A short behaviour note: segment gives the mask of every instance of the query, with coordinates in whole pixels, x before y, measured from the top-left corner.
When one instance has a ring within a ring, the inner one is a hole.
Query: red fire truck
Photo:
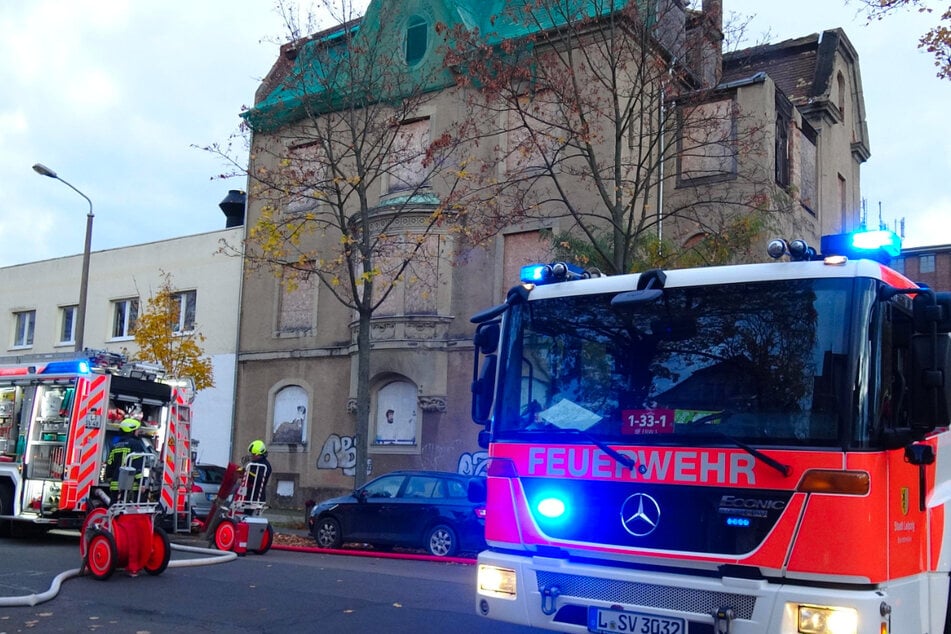
[[[190,470],[190,410],[194,391],[183,382],[164,380],[160,369],[150,365],[126,362],[120,354],[94,352],[82,358],[0,366],[0,530],[34,527],[80,527],[87,512],[102,501],[97,489],[108,495],[108,482],[104,481],[105,463],[123,417],[134,416],[141,419],[142,426],[155,451],[161,471],[160,488],[153,493],[162,510],[163,520],[175,531],[190,531],[186,503]]]
[[[884,263],[901,249],[893,233],[823,237],[821,255],[801,241],[770,243],[771,263],[600,276],[561,263],[523,268],[523,284],[512,289],[503,304],[476,315],[473,419],[484,426],[479,441],[488,448],[486,550],[479,555],[476,610],[485,617],[559,631],[644,634],[775,633],[827,634],[948,633],[951,556],[951,435],[948,431],[951,394],[951,294],[920,287]]]

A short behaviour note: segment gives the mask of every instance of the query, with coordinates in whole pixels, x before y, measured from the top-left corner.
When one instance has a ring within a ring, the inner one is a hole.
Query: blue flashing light
[[[549,266],[544,264],[534,264],[523,266],[520,271],[520,282],[539,284],[545,280],[546,272],[549,268]]]
[[[840,255],[856,259],[864,258],[874,260],[886,264],[893,258],[899,256],[901,252],[901,238],[892,231],[884,230],[876,230],[823,236],[821,240],[821,249],[823,256]]]
[[[536,505],[537,511],[543,516],[550,519],[559,519],[564,515],[567,509],[564,500],[553,497],[547,497],[540,500]]]
[[[750,527],[750,519],[745,517],[731,517],[726,517],[726,525],[734,527]]]
[[[520,271],[520,281],[524,283],[530,283],[538,285],[573,280],[583,279],[590,276],[582,268],[576,265],[563,262],[554,262],[550,264],[534,264],[523,266]]]
[[[89,362],[85,360],[70,360],[66,361],[55,361],[47,364],[40,372],[40,374],[58,374],[89,373],[90,369]]]

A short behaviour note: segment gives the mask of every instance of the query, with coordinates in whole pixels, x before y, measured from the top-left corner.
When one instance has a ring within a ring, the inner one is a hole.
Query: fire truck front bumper
[[[923,589],[919,580],[891,586],[887,592],[880,588],[834,589],[714,575],[649,571],[618,565],[603,565],[507,552],[483,551],[478,557],[476,613],[492,619],[563,632],[694,634],[756,634],[773,633],[830,634],[887,633],[892,631],[890,602],[914,601]]]

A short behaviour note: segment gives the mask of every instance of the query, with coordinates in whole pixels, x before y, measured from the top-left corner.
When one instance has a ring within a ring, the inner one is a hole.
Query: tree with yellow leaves
[[[182,311],[186,309],[184,295],[173,290],[170,273],[162,272],[163,283],[148,301],[146,308],[138,317],[133,334],[139,350],[134,356],[135,360],[161,365],[169,377],[193,379],[196,392],[214,386],[212,362],[208,357],[203,356],[202,344],[206,338],[191,324],[183,327]]]

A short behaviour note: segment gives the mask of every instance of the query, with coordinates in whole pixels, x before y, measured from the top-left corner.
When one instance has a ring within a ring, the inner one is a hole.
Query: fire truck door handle
[[[921,443],[916,443],[905,447],[905,461],[918,466],[919,502],[919,511],[924,512],[926,509],[925,499],[926,493],[926,487],[925,466],[935,463],[935,456],[933,447],[929,445]]]

